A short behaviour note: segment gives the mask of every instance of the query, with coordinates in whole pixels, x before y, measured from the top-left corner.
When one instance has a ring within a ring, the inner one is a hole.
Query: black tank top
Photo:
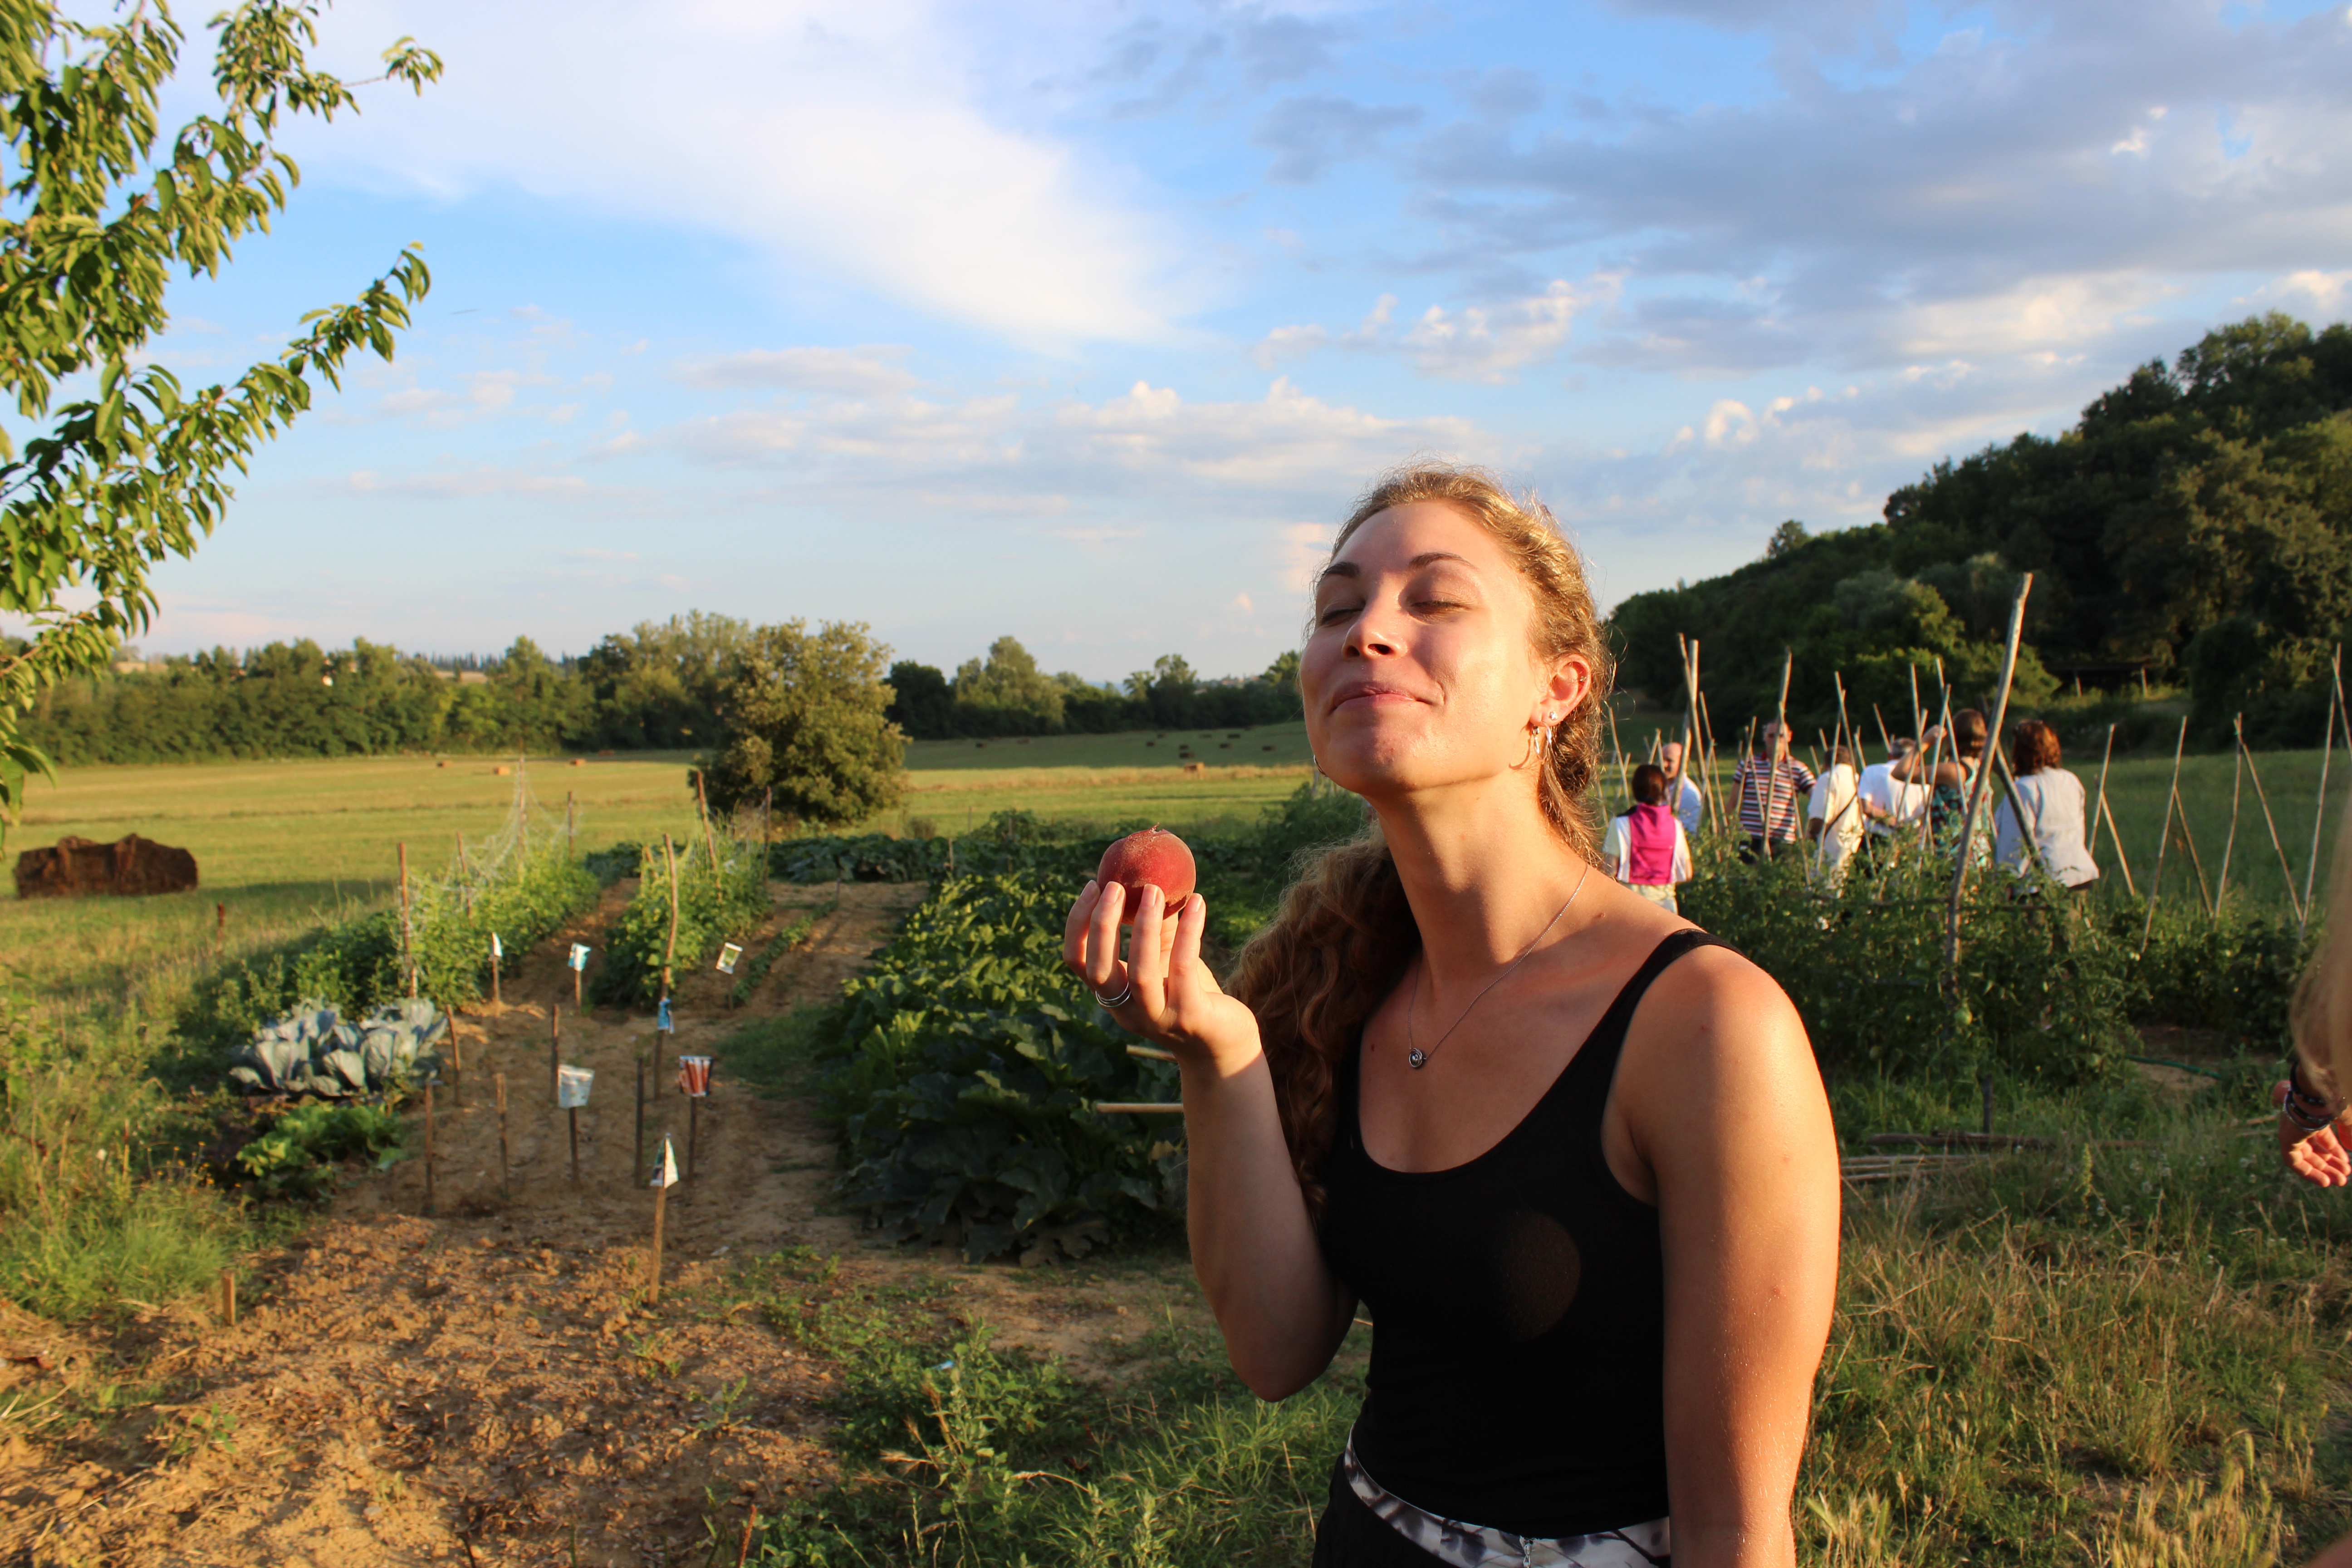
[[[1633,1012],[1655,976],[1690,950],[1724,942],[1698,931],[1668,935],[1627,983],[1549,1090],[1518,1125],[1484,1155],[1445,1171],[1404,1173],[1377,1164],[1363,1151],[1359,1113],[1360,1061],[1351,1055],[1340,1072],[1339,1132],[1323,1173],[1328,1199],[1321,1239],[1328,1264],[1370,1310],[1375,1327],[1365,1403],[1353,1434],[1359,1460],[1389,1492],[1439,1516],[1545,1539],[1593,1533],[1659,1518],[1668,1512],[1664,1425],[1664,1263],[1656,1208],[1627,1194],[1606,1165],[1601,1137],[1602,1115]]]

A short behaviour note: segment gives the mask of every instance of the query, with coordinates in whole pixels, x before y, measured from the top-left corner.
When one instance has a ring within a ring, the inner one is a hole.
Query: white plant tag
[[[574,943],[570,946],[569,967],[575,971],[584,971],[592,950],[588,945]]]
[[[716,966],[719,972],[732,975],[743,951],[740,945],[730,942],[723,945],[719,956]]]
[[[652,1174],[649,1186],[663,1188],[678,1184],[679,1175],[670,1139],[665,1135],[660,1159]]]
[[[593,1068],[566,1065],[559,1066],[557,1076],[558,1108],[572,1109],[584,1108],[588,1105],[594,1072]]]

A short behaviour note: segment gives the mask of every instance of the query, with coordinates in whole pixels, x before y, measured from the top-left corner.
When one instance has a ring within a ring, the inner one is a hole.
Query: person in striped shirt
[[[1768,852],[1776,855],[1793,846],[1816,778],[1810,767],[1790,754],[1786,732],[1778,721],[1764,724],[1753,754],[1742,759],[1732,782],[1738,817],[1746,840],[1740,851],[1743,859],[1752,860]]]

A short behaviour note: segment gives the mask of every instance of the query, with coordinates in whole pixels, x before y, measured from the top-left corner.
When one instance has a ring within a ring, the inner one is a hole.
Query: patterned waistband
[[[1385,1490],[1361,1466],[1350,1439],[1342,1459],[1342,1472],[1355,1496],[1372,1512],[1413,1545],[1454,1568],[1668,1568],[1671,1551],[1671,1520],[1664,1518],[1608,1531],[1559,1539],[1523,1537],[1497,1528],[1475,1525],[1436,1516]]]

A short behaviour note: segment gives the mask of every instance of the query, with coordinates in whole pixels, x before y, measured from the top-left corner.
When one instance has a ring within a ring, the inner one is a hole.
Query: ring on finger
[[[1135,992],[1131,977],[1116,996],[1106,996],[1097,994],[1096,999],[1099,1005],[1107,1010],[1113,1010],[1131,1000]]]

